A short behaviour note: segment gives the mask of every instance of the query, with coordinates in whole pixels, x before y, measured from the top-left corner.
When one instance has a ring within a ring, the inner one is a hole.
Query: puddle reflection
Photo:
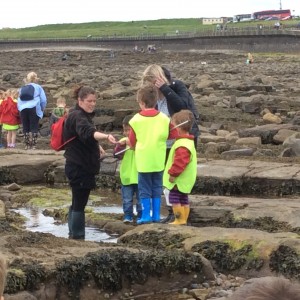
[[[12,210],[17,213],[27,218],[26,219],[25,226],[27,230],[34,232],[50,233],[58,237],[68,238],[68,232],[69,232],[67,223],[61,224],[56,221],[53,217],[48,216],[44,216],[41,209],[37,208],[21,208]],[[116,235],[109,235],[105,232],[97,228],[89,226],[86,226],[85,233],[85,240],[89,241],[100,242],[100,241],[105,242],[109,242],[116,243],[117,239]],[[108,209],[109,207],[102,208],[101,207],[101,212],[107,212],[102,209]],[[113,207],[112,211],[116,214],[116,208],[118,207]],[[120,208],[120,209],[122,213],[122,208]]]

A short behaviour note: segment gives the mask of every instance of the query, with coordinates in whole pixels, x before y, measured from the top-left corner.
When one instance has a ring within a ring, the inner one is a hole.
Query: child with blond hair
[[[180,225],[185,225],[187,222],[190,210],[188,195],[191,191],[195,183],[197,174],[197,156],[194,141],[194,135],[189,134],[193,121],[193,115],[191,111],[187,110],[181,110],[180,112],[176,113],[172,116],[172,122],[174,126],[178,126],[177,128],[179,136],[176,139],[170,151],[163,176],[163,185],[170,191],[169,196],[169,200],[172,205],[172,207],[175,217],[175,221],[169,224]]]
[[[68,112],[66,106],[66,99],[62,97],[59,97],[56,102],[56,107],[52,110],[49,122],[50,122],[50,130],[52,125],[53,124],[55,123]]]
[[[1,103],[0,108],[0,112],[1,116],[0,119],[0,123],[2,123],[3,129],[7,131],[7,148],[15,148],[16,146],[16,140],[17,130],[19,129],[21,121],[20,118],[19,112],[17,106],[18,91],[14,89],[9,89],[5,94],[5,98]]]

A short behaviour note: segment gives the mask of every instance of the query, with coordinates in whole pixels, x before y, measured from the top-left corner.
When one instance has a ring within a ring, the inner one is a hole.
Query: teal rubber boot
[[[152,219],[150,215],[150,198],[143,198],[145,199],[141,199],[142,210],[142,214],[141,218],[137,220],[137,224],[139,225],[142,224],[149,223],[153,220]]]
[[[152,201],[152,222],[156,222],[154,223],[160,222],[160,213],[161,199],[159,198],[153,198]]]
[[[71,224],[71,228],[72,236],[70,236],[70,238],[75,239],[84,239],[85,237],[85,213],[80,211],[81,212],[77,212],[73,211],[72,213]]]
[[[68,216],[68,223],[69,233],[69,237],[72,237],[72,232],[71,228],[72,224],[72,212],[73,214],[72,210],[72,206],[69,207]]]

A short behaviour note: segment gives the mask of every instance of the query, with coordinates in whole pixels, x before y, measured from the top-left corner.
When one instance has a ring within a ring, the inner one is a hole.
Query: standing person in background
[[[47,104],[47,100],[46,95],[42,86],[37,83],[39,79],[35,72],[29,72],[24,80],[26,85],[21,88],[19,93],[18,102],[18,109],[20,112],[23,129],[24,139],[25,145],[25,149],[35,149],[37,144],[38,133],[39,127],[39,120],[43,118],[43,113],[45,109]],[[25,96],[24,94],[23,91],[27,91]],[[33,89],[30,87],[32,85]]]
[[[15,148],[16,144],[16,138],[18,127],[19,129],[20,119],[19,112],[17,107],[17,103],[18,91],[16,90],[7,90],[5,99],[1,102],[0,107],[0,121],[3,125],[3,129],[7,131],[7,140],[6,147],[9,148]]]
[[[141,83],[150,82],[154,84],[157,88],[159,92],[159,99],[157,103],[157,109],[166,114],[170,118],[176,113],[183,109],[187,109],[192,111],[194,116],[190,133],[194,136],[194,142],[196,150],[197,146],[198,137],[200,133],[199,128],[197,123],[199,119],[199,114],[195,106],[193,98],[186,85],[182,81],[178,80],[173,80],[170,73],[168,69],[155,64],[152,64],[147,67],[143,73]],[[168,223],[174,221],[174,216],[172,207],[168,201],[168,191],[166,188],[164,191],[168,209],[168,216],[161,223]],[[167,141],[167,159],[170,150],[174,141]]]
[[[6,261],[2,255],[0,255],[0,300],[4,300],[4,292],[6,281],[7,268],[7,264]]]
[[[61,97],[57,99],[56,103],[56,107],[52,110],[51,115],[49,119],[50,130],[51,132],[51,128],[52,124],[56,123],[57,121],[67,113],[68,113],[68,111],[66,107],[66,99],[62,97]]]
[[[85,86],[75,88],[74,97],[77,101],[75,108],[68,115],[64,125],[63,136],[64,142],[75,136],[75,138],[65,145],[65,151],[64,155],[66,159],[65,168],[65,173],[71,187],[72,193],[72,203],[69,209],[68,217],[69,233],[69,237],[73,239],[85,239],[85,214],[84,212],[91,190],[96,187],[95,175],[99,173],[100,165],[100,154],[99,140],[106,140],[114,145],[116,142],[115,138],[110,134],[103,133],[98,131],[93,123],[94,112],[96,104],[96,92],[92,87]]]
[[[254,60],[253,57],[253,55],[249,52],[247,55],[246,65],[247,64],[252,64]]]
[[[127,115],[123,120],[123,131],[125,137],[120,140],[114,150],[114,154],[119,153],[117,152],[126,151],[115,156],[120,159],[121,159],[120,170],[119,172],[121,181],[121,187],[124,217],[123,222],[127,224],[133,222],[133,202],[134,194],[136,197],[136,203],[137,219],[141,219],[141,211],[142,211],[139,197],[138,184],[138,172],[136,166],[134,149],[129,149],[125,150],[127,145],[128,135],[129,137],[130,127],[129,122],[132,116]]]
[[[175,217],[175,221],[169,224],[182,225],[186,226],[190,210],[188,195],[191,191],[196,181],[197,169],[197,154],[194,145],[194,137],[189,134],[193,120],[193,115],[191,111],[187,110],[181,110],[180,112],[173,114],[171,123],[175,126],[182,125],[177,128],[179,136],[176,139],[171,149],[163,176],[163,185],[170,191],[169,200],[172,206]]]
[[[165,165],[166,155],[166,142],[168,138],[174,139],[177,135],[177,130],[171,130],[170,120],[165,114],[160,112],[155,109],[157,102],[158,93],[156,88],[153,84],[149,83],[140,88],[137,93],[137,100],[141,109],[129,122],[131,129],[129,135],[129,146],[135,149],[135,156],[138,175],[138,183],[139,195],[142,207],[142,217],[137,220],[137,224],[142,224],[152,222],[160,222],[160,211],[162,188],[162,178]],[[152,205],[152,216],[150,216],[150,211]]]

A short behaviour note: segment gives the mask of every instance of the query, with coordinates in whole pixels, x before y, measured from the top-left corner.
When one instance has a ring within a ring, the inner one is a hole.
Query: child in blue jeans
[[[128,224],[133,222],[133,202],[134,194],[136,197],[136,203],[137,219],[141,218],[141,207],[139,198],[138,187],[138,174],[135,161],[135,157],[134,150],[129,148],[126,151],[126,142],[128,138],[130,130],[129,122],[132,116],[126,116],[123,120],[123,130],[125,137],[120,140],[115,148],[114,152],[116,157],[122,159],[120,167],[120,177],[122,186],[121,187],[122,197],[124,216],[123,222]],[[118,152],[122,152],[119,155]]]
[[[129,146],[135,148],[135,156],[138,175],[138,180],[139,194],[142,207],[142,214],[141,218],[137,220],[137,224],[141,224],[153,222],[160,222],[160,209],[162,189],[162,181],[163,171],[165,167],[166,149],[166,143],[167,139],[174,138],[178,135],[176,130],[171,130],[172,126],[168,117],[163,113],[155,109],[158,97],[158,92],[156,87],[152,84],[147,84],[139,89],[137,93],[137,101],[141,109],[130,121]],[[152,216],[149,214],[152,206]]]

